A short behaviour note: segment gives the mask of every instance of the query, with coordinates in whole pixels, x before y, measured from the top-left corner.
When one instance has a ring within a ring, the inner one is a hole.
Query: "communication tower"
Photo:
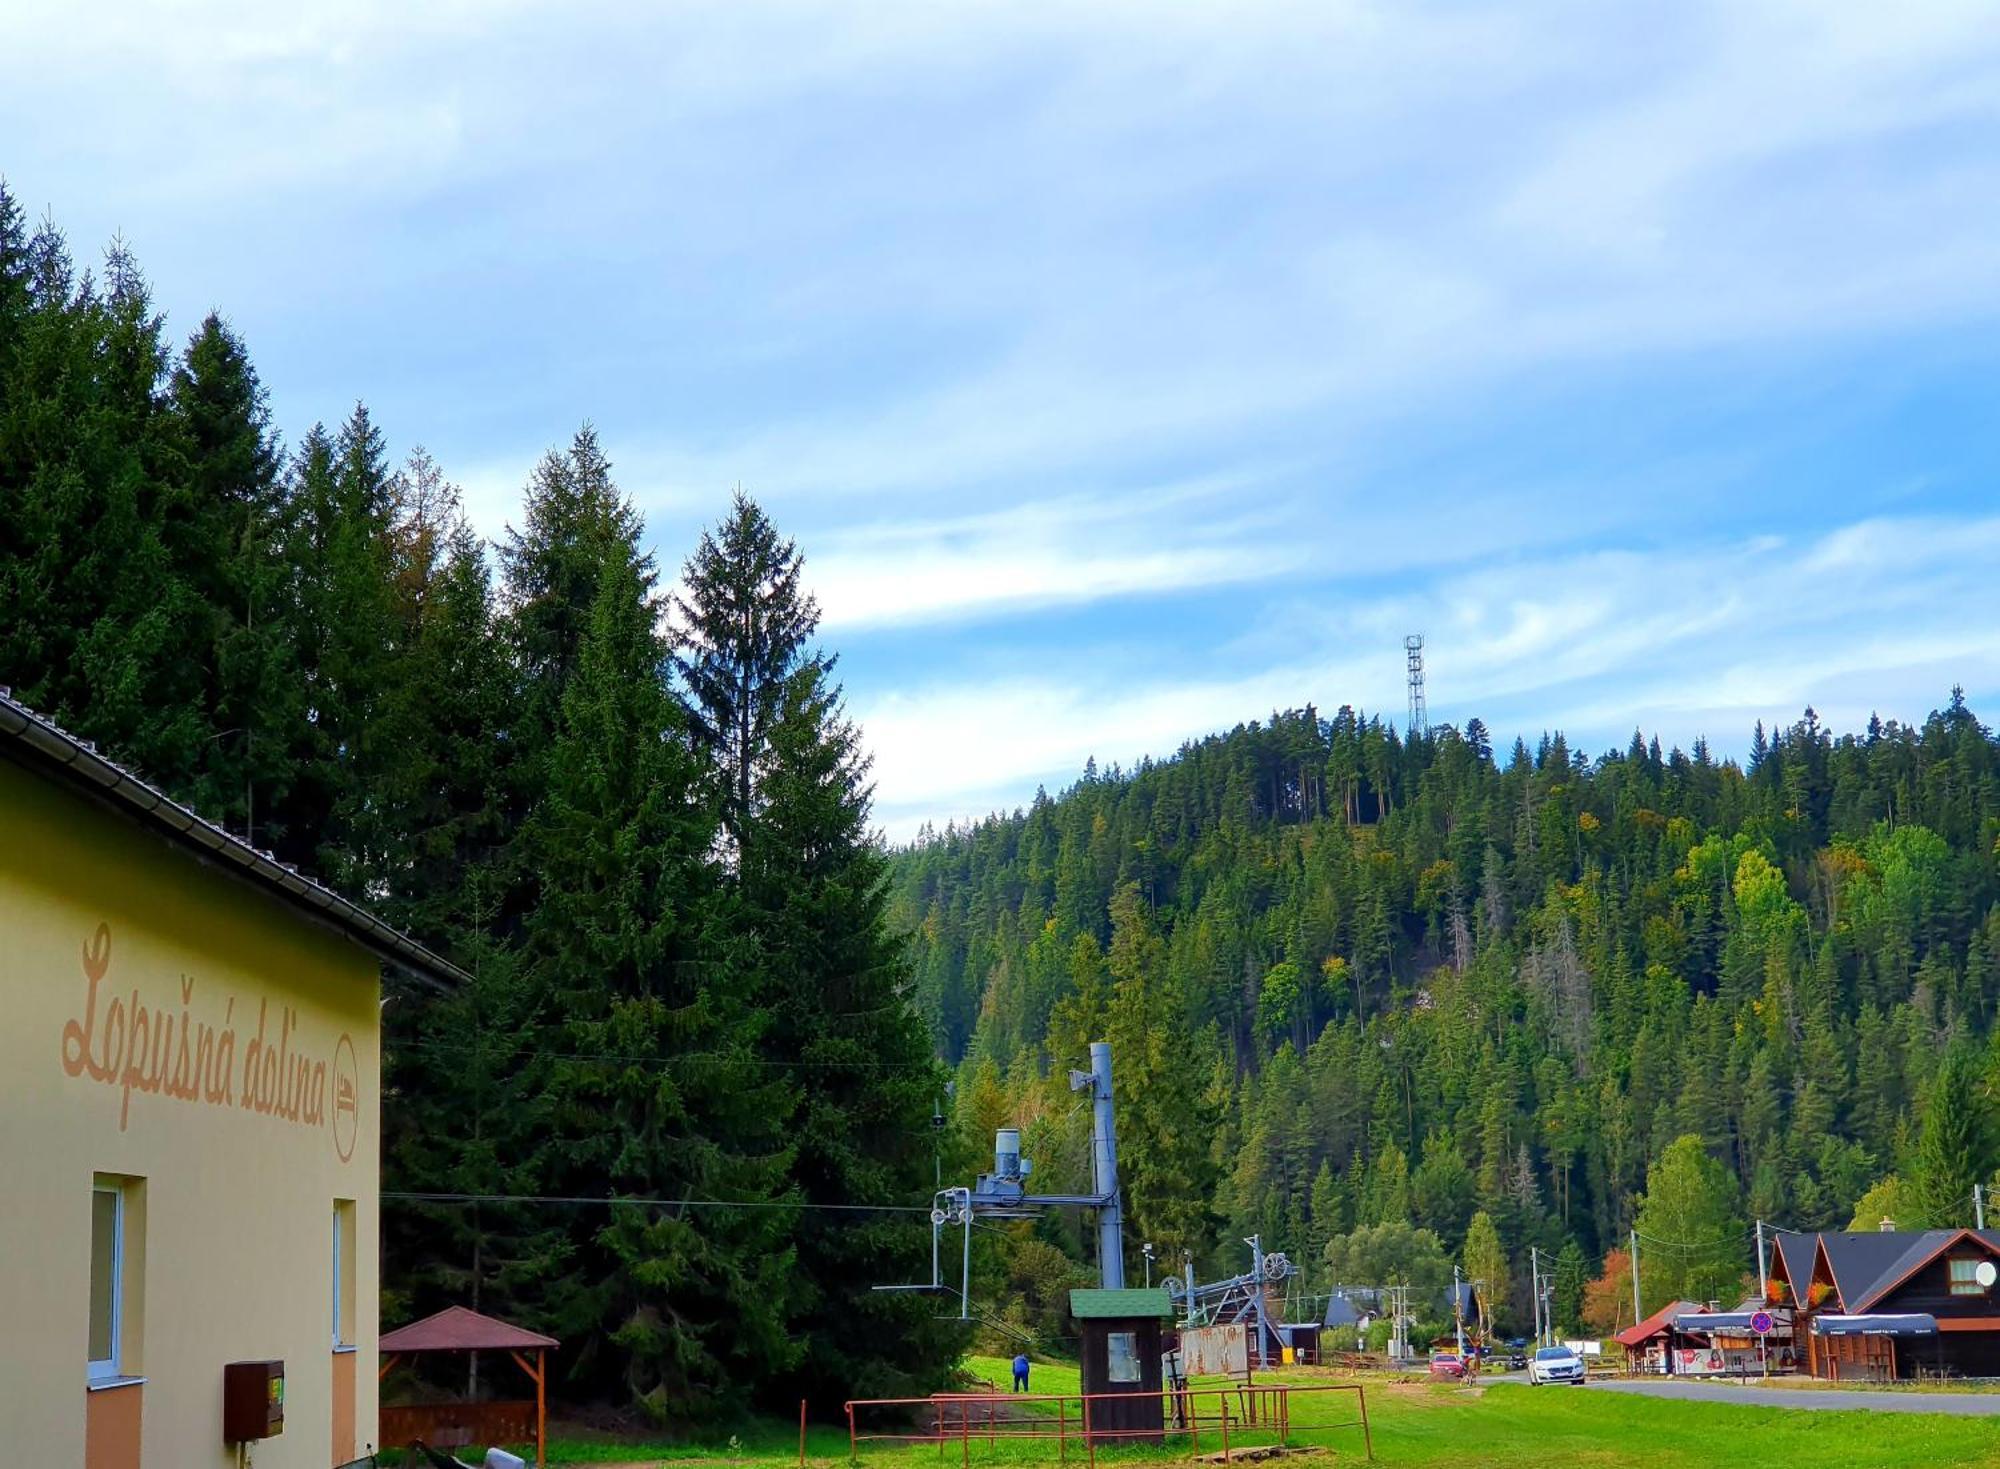
[[[1413,738],[1429,734],[1425,692],[1425,678],[1423,654],[1425,639],[1422,633],[1407,635],[1403,642],[1406,650],[1408,689],[1408,737]]]

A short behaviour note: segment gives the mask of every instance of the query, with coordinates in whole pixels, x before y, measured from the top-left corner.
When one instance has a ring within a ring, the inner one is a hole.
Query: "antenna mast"
[[[1429,734],[1425,690],[1425,676],[1423,654],[1425,639],[1422,633],[1407,635],[1404,641],[1406,652],[1409,708],[1407,734],[1411,738]]]

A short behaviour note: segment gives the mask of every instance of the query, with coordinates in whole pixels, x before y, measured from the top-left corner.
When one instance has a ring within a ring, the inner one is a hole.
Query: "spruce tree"
[[[524,927],[523,980],[532,1003],[526,1034],[550,1037],[550,1049],[523,1059],[541,1085],[532,1136],[545,1193],[726,1201],[740,1209],[620,1204],[595,1221],[539,1282],[545,1320],[594,1348],[593,1381],[614,1381],[657,1418],[744,1403],[757,1384],[791,1367],[798,1351],[786,1320],[795,1282],[788,1202],[786,1124],[794,1109],[784,1072],[760,1065],[755,1048],[765,1024],[746,979],[756,973],[756,946],[746,938],[707,858],[716,836],[714,805],[701,797],[700,763],[667,687],[649,564],[630,542],[619,542],[600,565],[590,622],[563,698],[544,791],[524,837],[540,875],[539,902]]]
[[[1973,1188],[1987,1178],[1994,1166],[1991,1128],[1984,1103],[1975,1089],[1973,1068],[1958,1050],[1950,1052],[1934,1077],[1925,1105],[1910,1183],[1912,1197],[1925,1228],[1970,1227],[1974,1221]]]
[[[818,610],[801,585],[802,560],[754,502],[738,494],[722,524],[704,535],[685,569],[675,606],[680,642],[675,657],[709,794],[734,857],[729,915],[740,950],[757,971],[746,994],[768,1014],[762,1047],[798,1102],[790,1121],[791,1181],[808,1205],[909,1204],[925,1200],[936,1180],[931,1111],[942,1084],[924,1025],[907,1000],[907,952],[887,921],[886,865],[869,832],[869,761],[832,678],[832,661],[812,645]],[[842,1391],[904,1396],[936,1384],[953,1350],[920,1298],[860,1291],[859,1285],[902,1279],[929,1243],[908,1216],[806,1210],[791,1237],[799,1264],[789,1318],[802,1350],[796,1374],[764,1385],[772,1397],[829,1397]]]
[[[396,674],[391,538],[393,487],[383,439],[364,406],[358,404],[336,436],[317,425],[304,437],[290,467],[285,552],[294,570],[285,606],[286,631],[296,663],[301,717],[291,728],[290,785],[271,809],[269,826],[279,853],[352,894],[380,893],[388,874],[387,835],[374,787],[390,756],[385,734],[374,726]]]
[[[166,527],[166,552],[191,589],[199,620],[190,630],[202,683],[189,695],[198,700],[208,732],[192,759],[181,789],[198,811],[257,842],[260,808],[277,804],[289,784],[288,735],[304,717],[284,614],[288,571],[284,557],[285,509],[278,448],[263,387],[241,339],[215,314],[210,314],[187,344],[170,382],[169,396],[186,474],[185,511]]]
[[[702,742],[709,750],[722,791],[724,829],[739,842],[754,814],[761,794],[760,765],[770,750],[773,731],[790,707],[789,689],[796,680],[826,681],[833,663],[811,645],[819,617],[817,603],[802,587],[803,558],[754,502],[738,491],[722,524],[705,533],[684,571],[682,588],[674,602],[679,638],[675,659]]]
[[[565,451],[552,450],[539,462],[526,488],[521,528],[510,526],[499,548],[508,638],[519,673],[522,708],[515,742],[523,761],[522,777],[531,788],[539,778],[538,765],[553,739],[566,687],[577,666],[603,568],[617,546],[634,544],[641,532],[640,517],[616,486],[593,427],[585,423]]]
[[[1165,977],[1165,954],[1136,883],[1126,883],[1114,895],[1111,906],[1112,937],[1106,963],[1114,984],[1106,1021],[1113,1052],[1113,1084],[1118,1116],[1120,1182],[1132,1231],[1170,1259],[1189,1249],[1201,1254],[1217,1230],[1212,1204],[1219,1173],[1209,1147],[1221,1117],[1205,1092],[1205,1049],[1193,1033],[1183,1000]],[[1284,1181],[1266,1201],[1273,1225],[1283,1220],[1288,1199]],[[1283,1154],[1285,1139],[1268,1135],[1264,1146]],[[1087,1066],[1087,1057],[1058,1058],[1062,1065]],[[1310,1181],[1301,1177],[1297,1191],[1303,1196]]]

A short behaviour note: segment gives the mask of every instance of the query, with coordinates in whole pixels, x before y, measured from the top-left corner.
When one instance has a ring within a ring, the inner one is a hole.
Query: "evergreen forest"
[[[1113,1040],[1121,1165],[1133,1241],[1152,1244],[1161,1269],[1210,1280],[1247,1270],[1249,1234],[1300,1266],[1290,1310],[1313,1316],[1327,1291],[1408,1282],[1434,1320],[1455,1262],[1489,1286],[1488,1325],[1528,1330],[1536,1273],[1549,1278],[1554,1322],[1602,1332],[1632,1323],[1631,1245],[1648,1313],[1676,1297],[1735,1300],[1755,1285],[1756,1231],[1967,1225],[1999,1159],[1990,1108],[1999,1083],[2000,750],[1956,691],[1919,726],[1880,722],[1836,736],[1809,709],[1789,729],[1757,730],[1745,763],[1644,738],[1593,758],[1555,734],[1495,751],[1480,721],[1412,733],[1344,706],[1329,720],[1308,705],[1183,747],[1171,760],[1085,776],[1057,798],[924,838],[895,858],[894,915],[914,939],[917,995],[937,1050],[955,1065],[954,1109],[968,1140],[1018,1120],[1040,1183],[1087,1186],[1087,1123],[1066,1083],[1091,1038]],[[1089,1265],[1086,1237],[1048,1222],[992,1246],[984,1285],[1012,1326],[1050,1339],[1063,1333],[1058,1293]]]
[[[870,836],[868,763],[817,632],[799,551],[739,494],[669,576],[651,559],[641,521],[588,426],[534,467],[512,528],[494,545],[473,533],[446,470],[418,448],[396,463],[365,405],[283,442],[246,344],[220,314],[171,339],[131,250],[115,243],[97,270],[81,269],[54,223],[33,228],[0,186],[0,685],[225,828],[375,909],[470,974],[446,991],[391,973],[384,1006],[383,1326],[463,1303],[561,1338],[555,1396],[675,1423],[718,1421],[764,1405],[929,1390],[952,1368],[963,1339],[926,1298],[868,1292],[866,1282],[903,1280],[927,1248],[942,1073],[908,993],[907,946],[887,923],[887,857]]]

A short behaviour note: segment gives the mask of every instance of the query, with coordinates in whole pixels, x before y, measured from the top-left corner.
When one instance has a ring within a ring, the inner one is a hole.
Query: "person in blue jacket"
[[[1014,1358],[1012,1363],[1013,1381],[1013,1391],[1023,1393],[1028,1391],[1030,1364],[1027,1354],[1021,1353]]]

